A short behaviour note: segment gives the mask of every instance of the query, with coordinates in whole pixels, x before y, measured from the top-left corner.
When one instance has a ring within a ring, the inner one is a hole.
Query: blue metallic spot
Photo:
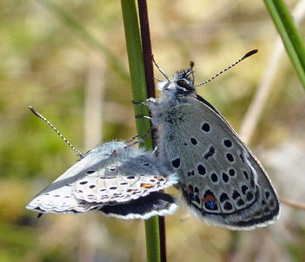
[[[217,210],[218,209],[217,204],[215,201],[209,200],[211,201],[209,201],[205,203],[205,207],[210,210]]]

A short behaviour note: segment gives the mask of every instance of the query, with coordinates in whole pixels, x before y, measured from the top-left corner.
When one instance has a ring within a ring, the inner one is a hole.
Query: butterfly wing
[[[121,204],[111,205],[106,205],[98,209],[108,216],[126,219],[147,219],[151,217],[156,215],[163,216],[167,214],[171,214],[175,212],[178,207],[175,202],[175,198],[170,195],[162,192],[151,192],[151,193],[143,197],[130,201],[125,202]]]
[[[164,159],[166,166],[177,173],[179,178],[179,185],[184,199],[192,214],[196,216],[199,220],[206,219],[214,224],[238,230],[252,229],[258,226],[265,226],[278,218],[280,210],[279,201],[275,191],[266,173],[258,161],[251,152],[221,115],[202,98],[198,99],[188,95],[182,103],[178,103],[166,112],[160,134],[160,159]]]
[[[85,171],[90,174],[79,180],[74,185],[74,195],[79,199],[81,199],[87,202],[95,202],[108,204],[110,203],[114,204],[128,201],[140,198],[146,196],[152,192],[158,191],[166,188],[176,183],[177,179],[173,175],[169,176],[162,176],[157,168],[150,160],[147,155],[142,155],[134,157],[122,158],[118,159],[119,155],[109,157],[107,164],[103,166],[96,165]]]
[[[145,219],[155,215],[159,215],[172,214],[178,207],[175,203],[175,199],[169,195],[158,191],[164,189],[177,183],[177,178],[174,174],[162,176],[160,172],[164,174],[161,167],[159,169],[157,164],[148,154],[131,157],[122,157],[118,151],[117,155],[111,157],[108,164],[102,168],[90,169],[91,174],[78,181],[75,184],[75,189],[74,194],[77,198],[101,207],[98,209],[107,215],[127,219],[140,218]]]
[[[79,162],[74,165],[48,187],[40,193],[26,208],[42,212],[47,212],[64,213],[68,212],[81,213],[98,209],[110,216],[114,216],[124,218],[147,218],[155,214],[163,215],[173,213],[177,207],[174,198],[164,193],[155,195],[155,191],[163,189],[176,183],[178,179],[173,175],[169,174],[156,164],[149,153],[145,153],[138,149],[130,148],[125,148],[125,145],[118,142],[112,142],[112,144],[108,143],[91,151]]]
[[[51,184],[39,193],[26,207],[28,209],[41,212],[54,213],[65,213],[70,212],[77,213],[89,211],[94,208],[89,202],[81,201],[74,196],[74,186],[75,182],[79,180],[88,175],[87,171],[93,166],[100,165],[102,166],[106,164],[107,158],[109,155],[102,153],[97,155],[93,153],[99,148],[96,148],[90,152],[85,155],[85,157],[75,164],[64,173],[60,176]]]

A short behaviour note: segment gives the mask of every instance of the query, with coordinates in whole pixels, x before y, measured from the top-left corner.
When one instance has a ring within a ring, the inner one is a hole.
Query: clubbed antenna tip
[[[248,52],[242,57],[238,60],[226,68],[222,70],[218,73],[209,79],[205,81],[194,86],[194,87],[198,87],[199,86],[204,85],[210,82],[217,77],[225,72],[238,64],[245,59],[249,57],[258,52],[258,51],[259,50],[256,49],[252,50]]]
[[[255,50],[252,50],[245,54],[243,58],[245,59],[246,58],[253,55],[254,53],[255,55],[258,51],[258,49],[253,49]]]
[[[29,108],[32,112],[32,113],[41,118],[41,115],[31,106],[29,106]]]

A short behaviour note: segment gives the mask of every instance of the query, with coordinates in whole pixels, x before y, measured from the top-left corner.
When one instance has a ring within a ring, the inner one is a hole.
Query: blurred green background
[[[104,217],[98,213],[79,215],[45,215],[36,220],[37,213],[26,210],[25,206],[35,195],[77,161],[77,156],[49,127],[30,112],[27,107],[31,105],[49,119],[80,151],[85,152],[103,141],[114,139],[127,139],[135,134],[135,127],[120,1],[45,1],[15,1],[3,0],[0,4],[0,156],[0,261],[87,261],[145,261],[145,242],[143,221],[127,221]],[[196,82],[203,81],[234,62],[248,51],[257,48],[260,52],[204,87],[199,87],[197,91],[218,109],[247,142],[266,168],[280,196],[301,201],[305,200],[305,116],[305,105],[304,92],[293,68],[279,41],[277,32],[262,1],[231,0],[205,1],[167,1],[148,2],[152,43],[154,56],[159,65],[169,74],[188,66],[190,60],[195,60]],[[305,261],[305,225],[304,212],[283,204],[281,219],[273,225],[253,231],[239,233],[208,226],[188,216],[183,209],[167,219],[168,261]],[[299,27],[303,36],[305,32],[303,15],[304,4],[297,7],[298,1],[286,0],[290,10],[297,9],[301,22]],[[170,193],[179,194],[172,188]]]

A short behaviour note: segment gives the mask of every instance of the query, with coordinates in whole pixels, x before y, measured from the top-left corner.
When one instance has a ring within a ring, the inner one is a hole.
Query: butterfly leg
[[[158,105],[159,103],[157,99],[152,97],[147,99],[145,100],[147,101],[141,102],[137,102],[132,100],[132,103],[136,106],[144,105],[148,106],[150,104]]]
[[[146,119],[151,120],[151,117],[150,116],[146,116],[138,115],[134,117],[137,119]]]
[[[137,138],[138,138],[138,134],[137,134],[131,138],[130,139],[126,141],[126,145],[127,144],[131,142]]]
[[[155,146],[152,152],[152,155],[156,154],[156,153],[158,149],[158,145],[156,146]]]
[[[145,103],[147,105],[151,104],[158,105],[160,104],[158,100],[155,98],[151,97],[147,99]]]
[[[136,106],[142,105],[146,105],[146,102],[137,102],[133,100],[132,99],[132,104]]]
[[[144,141],[144,140],[151,132],[153,128],[154,127],[150,127],[150,129],[143,135],[144,136],[135,141],[133,143],[132,141],[137,137],[139,136],[137,134],[134,138],[130,139],[127,141],[125,142],[130,143],[131,141],[132,143],[128,145],[128,147],[131,146],[133,146]]]

